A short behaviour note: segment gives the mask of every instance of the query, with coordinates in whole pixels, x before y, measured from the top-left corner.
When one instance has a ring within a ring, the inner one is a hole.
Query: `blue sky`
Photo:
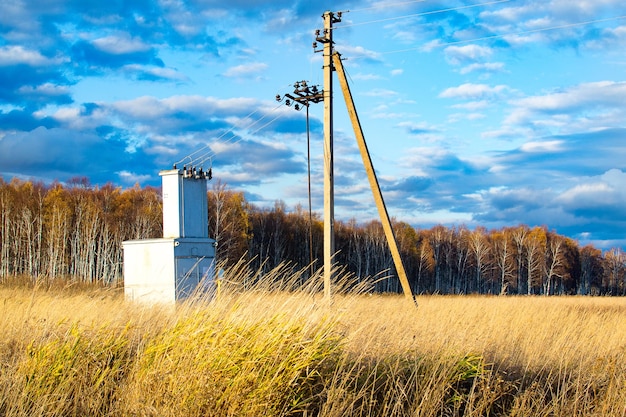
[[[342,11],[342,21],[334,26],[335,49],[342,54],[363,129],[391,216],[424,229],[436,224],[496,227],[536,224],[601,248],[626,247],[626,4],[622,0],[390,1],[137,0],[133,1],[45,0],[4,0],[0,5],[0,174],[6,181],[15,178],[62,182],[76,176],[88,176],[93,184],[160,185],[159,171],[195,152],[213,166],[214,178],[244,192],[251,204],[270,207],[278,200],[307,207],[307,160],[305,114],[276,102],[275,95],[293,92],[295,80],[323,85],[322,56],[313,52],[314,30],[323,27],[323,11]],[[378,217],[339,89],[335,91],[335,140],[336,218],[364,222]],[[312,169],[314,210],[322,212],[322,103],[310,107]]]

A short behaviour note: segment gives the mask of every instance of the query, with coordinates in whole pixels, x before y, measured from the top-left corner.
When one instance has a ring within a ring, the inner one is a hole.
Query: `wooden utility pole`
[[[334,13],[327,10],[322,16],[324,20],[323,34],[316,30],[316,40],[313,44],[314,52],[323,52],[324,87],[323,91],[324,111],[324,295],[328,303],[332,301],[331,287],[333,270],[333,257],[335,253],[334,218],[333,126],[333,71],[338,71],[339,79],[348,111],[354,130],[365,168],[392,256],[405,296],[415,302],[400,255],[394,233],[367,147],[340,57],[334,50],[332,37],[333,24],[341,21],[341,12]],[[324,44],[322,50],[317,50],[317,42]]]
[[[314,277],[314,267],[312,233],[312,219],[311,186],[310,163],[310,140],[309,117],[309,107],[310,103],[318,103],[324,100],[324,92],[319,90],[317,85],[309,86],[307,82],[303,81],[296,81],[294,85],[295,87],[293,94],[286,94],[282,97],[278,94],[275,99],[280,102],[284,99],[287,106],[293,106],[298,111],[306,106],[306,121],[307,143],[308,178],[309,215],[309,248],[310,276]]]
[[[395,236],[378,181],[374,169],[361,126],[340,56],[338,53],[334,53],[333,58],[334,65],[338,75],[339,81],[344,97],[349,115],[352,123],[356,138],[373,195],[392,256],[396,270],[402,286],[404,294],[408,300],[414,301],[410,286],[400,255]]]
[[[323,89],[324,95],[324,209],[324,295],[326,300],[330,302],[332,298],[331,286],[333,270],[333,257],[335,253],[334,218],[334,173],[333,150],[333,113],[332,90],[332,79],[333,65],[332,61],[333,49],[333,24],[341,21],[341,12],[336,14],[327,10],[322,16],[324,20],[324,26],[323,33],[316,32],[316,41],[323,44],[323,62],[324,84]]]

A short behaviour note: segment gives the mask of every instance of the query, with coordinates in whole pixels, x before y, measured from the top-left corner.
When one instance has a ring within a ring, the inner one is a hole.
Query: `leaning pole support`
[[[398,274],[405,297],[411,301],[417,304],[413,296],[399,252],[396,239],[386,207],[374,169],[351,93],[343,66],[341,58],[339,53],[335,52],[333,55],[333,60],[334,68],[337,73],[339,81],[346,105],[348,113],[352,123],[357,142],[373,195],[376,204],[396,270]]]

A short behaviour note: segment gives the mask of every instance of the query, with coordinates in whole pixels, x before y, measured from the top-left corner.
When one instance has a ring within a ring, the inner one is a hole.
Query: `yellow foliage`
[[[171,309],[127,304],[117,291],[97,289],[79,291],[0,288],[0,415],[15,416],[325,416],[624,416],[626,400],[626,329],[623,325],[626,305],[624,298],[440,296],[420,297],[418,308],[397,296],[338,295],[329,307],[316,291],[274,291],[262,286],[243,293],[228,287],[219,300],[194,300]]]

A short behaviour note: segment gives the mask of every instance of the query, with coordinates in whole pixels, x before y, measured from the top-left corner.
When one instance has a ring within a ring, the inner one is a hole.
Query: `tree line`
[[[124,240],[162,237],[162,202],[160,190],[152,187],[122,189],[111,184],[91,186],[86,178],[74,178],[66,184],[54,183],[49,185],[16,179],[6,182],[0,178],[0,280],[19,275],[28,276],[35,280],[64,278],[85,282],[116,282],[122,279],[122,244]],[[618,248],[602,251],[590,245],[581,246],[575,241],[543,227],[515,226],[494,230],[478,227],[472,230],[464,226],[446,227],[438,225],[429,229],[419,229],[400,221],[393,221],[395,234],[413,293],[467,294],[473,293],[510,294],[581,294],[626,295],[626,255]],[[280,264],[289,263],[295,268],[320,269],[323,250],[323,222],[318,213],[310,213],[299,206],[289,210],[283,202],[277,201],[272,208],[260,208],[248,203],[242,192],[229,189],[217,180],[207,193],[209,212],[209,235],[217,240],[216,259],[228,265],[243,259],[260,271],[268,271]],[[336,262],[355,282],[382,275],[388,278],[376,280],[375,291],[401,292],[381,223],[377,221],[362,222],[352,220],[335,222]]]

